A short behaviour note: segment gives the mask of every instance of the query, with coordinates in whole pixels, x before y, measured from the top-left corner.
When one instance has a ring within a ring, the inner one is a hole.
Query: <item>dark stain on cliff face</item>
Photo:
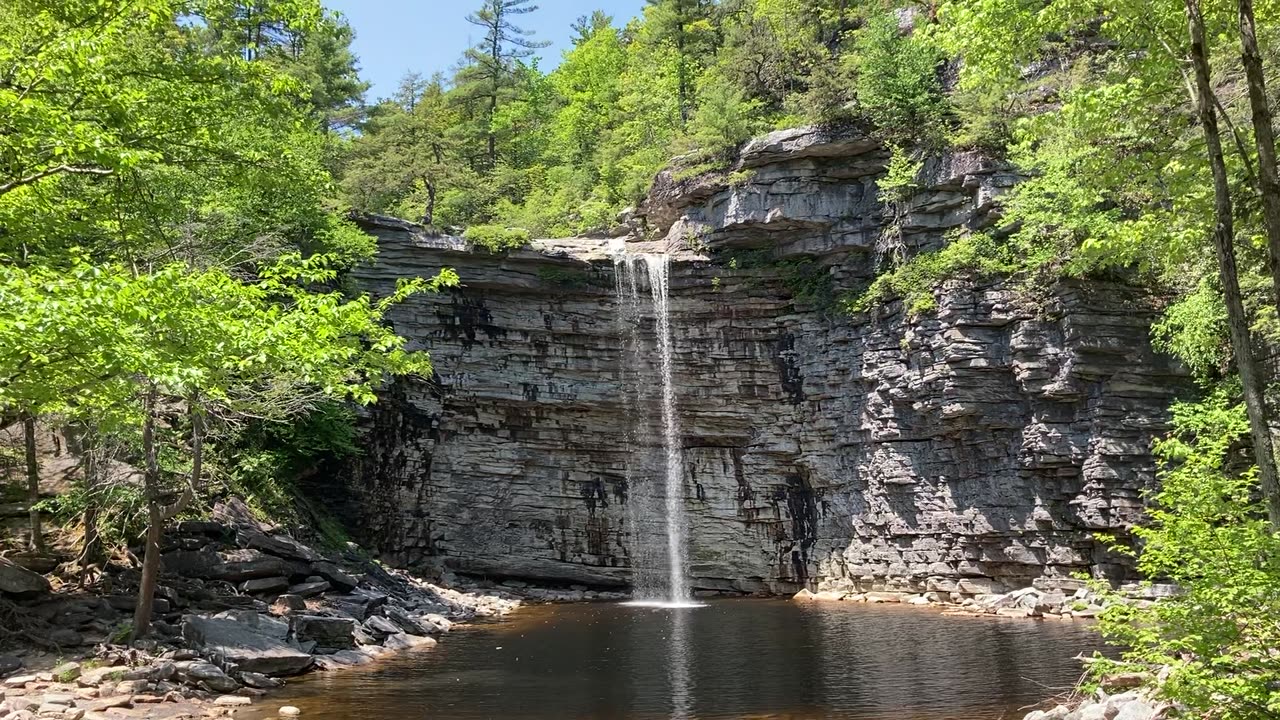
[[[505,337],[506,331],[494,324],[491,312],[480,297],[470,297],[458,291],[453,291],[449,305],[437,307],[436,314],[441,326],[444,337],[457,342],[465,349],[470,349],[476,342],[480,334],[491,340]]]
[[[772,355],[775,367],[778,373],[780,384],[791,404],[798,404],[804,402],[803,378],[800,371],[795,344],[795,336],[789,333],[782,336],[775,342]]]
[[[587,506],[589,514],[594,517],[597,507],[604,508],[608,508],[608,499],[604,482],[599,477],[595,479],[581,483],[580,494]]]
[[[526,401],[533,402],[537,402],[539,395],[539,386],[531,383],[521,383],[523,395]]]
[[[783,554],[789,553],[793,580],[804,581],[808,579],[808,569],[811,551],[817,540],[819,515],[817,497],[810,483],[803,474],[794,474],[786,477],[784,486],[776,488],[773,492],[770,499],[774,505],[785,505],[790,522],[790,533],[780,530],[778,540],[780,545],[789,541],[789,546],[779,548]]]
[[[439,414],[423,410],[409,399],[424,388],[430,393],[443,392],[434,378],[417,380],[401,379],[383,389],[380,401],[360,422],[364,440],[363,453],[354,458],[330,461],[317,472],[306,474],[299,479],[300,491],[341,522],[354,538],[369,546],[394,549],[400,562],[419,562],[438,553],[433,519],[424,512],[413,512],[408,520],[397,522],[396,517],[406,499],[416,508],[426,507],[430,502],[435,448],[441,438]]]
[[[605,565],[609,564],[608,540],[610,534],[608,517],[594,515],[589,518],[585,528],[586,552],[595,558],[595,565]]]

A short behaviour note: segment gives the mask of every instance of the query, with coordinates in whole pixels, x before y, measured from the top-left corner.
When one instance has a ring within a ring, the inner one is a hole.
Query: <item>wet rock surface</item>
[[[1095,530],[1121,536],[1143,516],[1142,494],[1155,481],[1149,441],[1167,428],[1166,409],[1185,376],[1149,346],[1149,329],[1161,302],[1142,289],[1110,281],[1065,281],[1029,291],[1012,281],[950,281],[935,293],[936,311],[912,318],[896,300],[858,316],[840,313],[830,299],[865,288],[888,256],[940,248],[953,230],[988,228],[999,215],[998,197],[1019,179],[1004,167],[973,153],[930,159],[918,189],[906,202],[885,206],[875,185],[888,154],[858,135],[799,128],[751,141],[734,168],[690,178],[661,174],[641,214],[647,226],[626,241],[632,251],[673,251],[670,297],[693,585],[701,592],[794,592],[804,587],[850,593],[942,593],[970,600],[1084,572],[1117,580],[1129,576],[1128,562],[1093,539]],[[368,452],[346,481],[313,489],[391,564],[518,583],[576,585],[596,591],[627,587],[634,562],[627,503],[631,483],[659,476],[658,460],[628,478],[628,458],[655,453],[655,409],[629,403],[608,239],[536,240],[531,248],[500,255],[468,251],[460,239],[432,236],[408,223],[365,219],[382,248],[378,261],[356,277],[373,294],[387,294],[397,279],[456,267],[465,286],[443,294],[418,296],[391,314],[396,330],[433,355],[434,377],[396,383],[366,419]],[[649,316],[638,334],[652,339]]]

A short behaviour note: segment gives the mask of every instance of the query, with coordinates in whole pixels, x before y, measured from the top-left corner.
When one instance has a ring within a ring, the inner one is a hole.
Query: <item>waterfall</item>
[[[672,347],[669,306],[669,258],[665,255],[643,255],[648,270],[660,364],[661,410],[663,434],[667,557],[669,569],[668,600],[672,602],[687,602],[690,598],[686,577],[687,557],[683,492],[683,466],[682,445],[672,373]]]
[[[682,444],[673,374],[673,354],[669,302],[669,257],[659,254],[628,254],[620,242],[611,247],[615,268],[617,319],[622,347],[621,377],[624,395],[623,407],[630,420],[625,438],[628,454],[626,469],[634,595],[640,603],[689,604],[690,594],[687,577],[686,521],[684,504]],[[641,279],[648,283],[654,339],[647,344],[641,327],[646,313],[641,297]],[[639,267],[643,263],[646,272],[642,277]]]

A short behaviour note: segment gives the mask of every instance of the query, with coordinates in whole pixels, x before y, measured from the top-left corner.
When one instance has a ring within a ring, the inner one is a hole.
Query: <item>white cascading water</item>
[[[648,254],[643,257],[648,270],[660,364],[662,425],[665,455],[664,469],[667,553],[669,572],[668,601],[675,603],[688,602],[690,598],[686,576],[687,559],[683,489],[683,466],[682,443],[673,380],[672,344],[669,307],[669,258],[665,255]]]
[[[618,326],[623,349],[622,382],[625,395],[624,408],[633,421],[626,438],[629,450],[626,471],[635,604],[679,606],[691,604],[687,575],[686,523],[684,507],[682,446],[673,377],[673,357],[669,305],[669,259],[663,254],[628,254],[620,241],[610,247],[615,266]],[[641,294],[641,263],[649,287],[655,339],[651,346],[646,343],[640,328],[645,314]],[[652,457],[659,435],[661,440],[659,458]],[[648,346],[657,349],[656,364]],[[655,405],[661,417],[653,418]]]

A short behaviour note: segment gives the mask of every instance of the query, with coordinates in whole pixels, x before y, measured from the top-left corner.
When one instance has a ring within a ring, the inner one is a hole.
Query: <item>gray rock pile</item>
[[[161,581],[155,596],[154,636],[131,648],[122,645],[137,596],[123,592],[100,595],[51,594],[43,577],[15,565],[0,562],[0,591],[32,627],[29,640],[60,654],[93,645],[83,660],[38,673],[23,671],[21,658],[0,656],[0,672],[5,672],[0,718],[106,718],[105,711],[164,702],[233,708],[283,683],[280,679],[308,671],[362,665],[391,652],[430,647],[457,622],[511,612],[520,602],[510,596],[450,590],[377,565],[351,552],[326,555],[280,531],[258,524],[233,503],[220,511],[221,521],[184,521],[167,530],[164,538]],[[118,589],[127,587],[137,571],[123,571],[111,583]]]
[[[1048,710],[1039,710],[1028,713],[1022,720],[1158,720],[1165,718],[1170,706],[1152,699],[1147,695],[1139,691],[1129,691],[1109,695],[1103,691],[1098,691],[1095,695],[1073,706],[1060,705]]]

